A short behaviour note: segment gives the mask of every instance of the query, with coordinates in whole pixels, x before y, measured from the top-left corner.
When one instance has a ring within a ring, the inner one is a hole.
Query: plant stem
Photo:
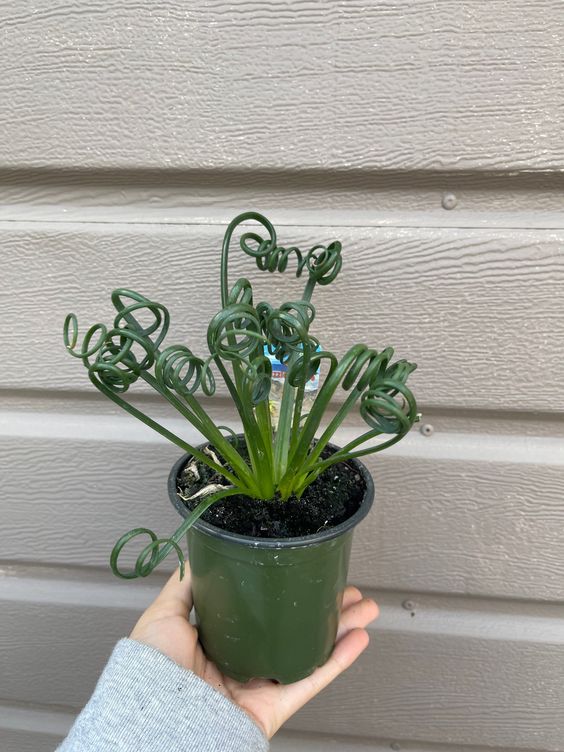
[[[184,555],[178,544],[181,538],[186,534],[188,530],[210,506],[224,498],[240,493],[239,489],[229,488],[204,498],[169,538],[159,539],[150,530],[143,528],[134,529],[123,535],[116,543],[111,553],[110,564],[113,573],[123,579],[131,579],[148,576],[168,555],[173,549],[178,553],[182,579],[184,572]],[[138,556],[135,567],[133,572],[122,572],[118,566],[119,556],[126,543],[141,534],[147,534],[152,540],[141,552]],[[150,560],[145,561],[150,554]]]
[[[241,487],[241,492],[253,496],[252,492],[245,487],[241,480],[221,466],[214,462],[205,454],[195,447],[189,444],[161,425],[126,401],[110,389],[102,382],[95,378],[93,374],[89,371],[89,376],[91,381],[98,390],[127,412],[141,421],[164,437],[214,470],[222,475],[232,483]]]
[[[300,497],[304,490],[325,470],[335,464],[370,454],[376,453],[390,447],[402,439],[406,434],[405,432],[394,435],[392,438],[378,445],[355,452],[350,452],[349,448],[360,444],[382,433],[374,429],[375,430],[367,432],[357,439],[335,453],[329,458],[319,463],[313,467],[306,477],[301,480],[295,491],[296,495]]]
[[[247,448],[255,482],[258,489],[257,497],[265,499],[273,498],[274,486],[272,480],[272,471],[268,472],[269,468],[264,468],[264,461],[268,462],[268,454],[263,437],[252,409],[245,399],[241,397],[227,370],[219,357],[213,358],[229,390],[243,424],[243,429],[246,440]]]
[[[142,378],[164,397],[172,406],[192,423],[214,446],[226,461],[230,463],[249,489],[257,488],[250,469],[236,449],[223,435],[210,417],[193,396],[188,394],[182,396],[189,405],[184,405],[180,398],[168,388],[162,387],[156,379],[149,373],[143,371]]]
[[[286,471],[288,458],[291,432],[294,398],[295,389],[291,386],[287,377],[287,370],[284,382],[278,422],[274,444],[274,479],[275,485],[278,485]],[[287,368],[289,369],[294,358],[295,354],[289,358]]]

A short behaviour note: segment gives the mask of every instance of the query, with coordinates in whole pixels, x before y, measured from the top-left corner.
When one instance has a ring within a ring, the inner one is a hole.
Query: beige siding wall
[[[122,584],[108,572],[107,560],[114,539],[137,522],[167,534],[177,522],[164,494],[167,471],[178,451],[93,394],[81,366],[64,355],[60,334],[62,319],[73,308],[84,324],[109,317],[109,290],[126,284],[170,305],[176,338],[203,352],[205,323],[218,306],[219,248],[225,225],[237,212],[255,207],[272,218],[284,243],[342,239],[345,264],[338,283],[318,295],[319,328],[324,344],[340,351],[354,341],[396,346],[398,354],[420,363],[413,382],[430,436],[416,430],[401,444],[369,463],[376,482],[376,508],[356,535],[350,580],[381,602],[382,611],[367,652],[354,668],[293,719],[273,750],[365,752],[399,748],[416,752],[564,750],[564,84],[564,5],[555,1],[431,2],[426,0],[249,2],[91,3],[10,0],[0,8],[0,103],[0,226],[2,353],[0,376],[0,574],[0,749],[4,752],[41,752],[52,749],[87,698],[115,640],[127,632],[163,579]],[[153,396],[142,394],[145,404],[166,422],[186,430]],[[209,405],[223,423],[234,417],[222,392]],[[233,265],[253,276],[259,294],[271,284],[238,257]],[[275,280],[277,298],[294,289],[291,277]],[[356,431],[355,418],[340,432],[341,441]]]

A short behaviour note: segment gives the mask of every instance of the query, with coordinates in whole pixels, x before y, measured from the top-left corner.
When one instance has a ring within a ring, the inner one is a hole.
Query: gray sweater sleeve
[[[90,700],[76,720],[67,737],[58,748],[57,752],[161,752],[267,752],[270,746],[265,736],[245,712],[189,670],[183,668],[155,649],[130,639],[122,639],[117,644]]]

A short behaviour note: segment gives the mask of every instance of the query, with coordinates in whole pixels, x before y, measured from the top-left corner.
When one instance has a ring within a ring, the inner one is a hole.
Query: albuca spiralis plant
[[[378,351],[363,344],[353,345],[340,360],[309,333],[316,314],[311,299],[316,285],[327,286],[335,280],[342,266],[341,242],[315,246],[303,254],[298,247],[279,247],[273,225],[257,212],[245,212],[230,222],[224,237],[221,260],[221,308],[209,324],[207,332],[208,357],[198,357],[185,344],[163,346],[171,320],[167,307],[129,289],[116,289],[110,297],[117,313],[110,328],[99,322],[89,328],[79,345],[78,318],[71,312],[64,321],[64,342],[69,353],[82,361],[94,386],[112,401],[223,477],[224,484],[208,486],[197,493],[201,500],[170,537],[160,538],[148,528],[135,528],[121,537],[113,548],[110,561],[113,572],[124,579],[147,575],[174,549],[183,575],[185,558],[180,543],[190,526],[213,504],[229,496],[242,495],[262,500],[300,498],[307,487],[331,465],[382,450],[401,440],[418,418],[415,399],[405,382],[416,366],[402,359],[392,363],[393,348]],[[256,225],[240,236],[240,247],[264,272],[285,272],[290,262],[296,262],[296,277],[306,279],[302,297],[274,308],[269,302],[254,303],[251,282],[240,277],[230,289],[228,279],[229,250],[236,227],[251,220],[260,223],[267,236],[262,238]],[[195,448],[126,400],[123,396],[139,378],[149,384],[209,441],[214,450]],[[222,376],[244,427],[244,453],[231,429],[215,424],[195,395],[212,396],[217,388],[213,368]],[[322,452],[348,414],[357,404],[368,430],[325,459]],[[287,367],[276,428],[268,405],[272,382],[271,354]],[[144,534],[150,541],[140,553],[133,571],[122,571],[118,566],[118,556],[129,541]],[[324,381],[307,414],[303,414],[305,385],[324,363]],[[326,409],[340,386],[347,394],[330,421],[323,425]],[[380,436],[388,437],[376,444],[372,440]]]

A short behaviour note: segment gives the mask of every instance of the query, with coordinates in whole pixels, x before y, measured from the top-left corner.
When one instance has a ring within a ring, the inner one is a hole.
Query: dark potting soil
[[[202,516],[203,520],[215,526],[238,534],[262,538],[294,537],[313,534],[321,530],[337,526],[353,515],[361,504],[366,488],[365,480],[349,462],[341,462],[327,469],[306,489],[299,501],[294,495],[285,502],[275,498],[267,501],[254,499],[243,495],[232,496],[213,505]],[[196,463],[200,478],[195,483],[193,474],[186,471],[189,461],[179,476],[177,489],[180,497],[189,497],[208,484],[226,485],[226,479],[202,463]],[[199,497],[182,503],[190,510],[194,509],[203,498]],[[323,459],[329,457],[333,450],[326,448],[322,454]]]

